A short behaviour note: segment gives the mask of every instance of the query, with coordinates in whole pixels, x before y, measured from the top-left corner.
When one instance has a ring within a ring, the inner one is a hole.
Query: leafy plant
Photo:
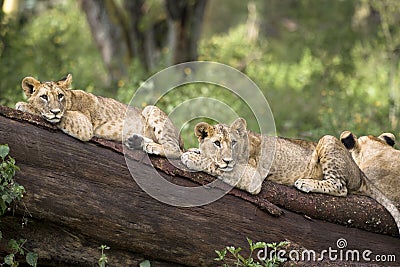
[[[20,169],[15,165],[15,160],[9,156],[9,149],[8,145],[0,145],[0,193],[1,197],[0,202],[0,215],[3,215],[14,201],[20,201],[22,198],[25,191],[24,187],[15,182],[13,178],[16,171]]]
[[[231,265],[227,264],[229,254],[234,257],[234,266],[255,267],[277,267],[286,260],[279,257],[277,251],[282,248],[288,245],[290,242],[285,241],[278,243],[254,242],[251,239],[247,238],[249,245],[250,249],[250,253],[248,257],[243,257],[240,253],[243,249],[240,247],[228,246],[224,249],[220,251],[215,251],[218,257],[214,260],[224,262],[223,267],[230,267]],[[253,257],[253,253],[257,250],[262,249],[266,249],[267,247],[273,249],[272,257],[270,258],[266,257],[265,259],[258,259],[259,261]]]
[[[4,258],[4,263],[13,267],[15,267],[19,265],[18,260],[17,262],[15,258],[18,254],[22,256],[25,255],[25,248],[23,247],[26,242],[26,239],[21,239],[17,240],[11,239],[8,244],[8,246],[11,250],[11,253]],[[37,266],[38,254],[32,252],[28,252],[26,255],[26,262],[30,265],[35,267]]]
[[[106,245],[102,245],[98,248],[101,250],[101,256],[98,261],[99,267],[105,267],[108,262],[108,258],[104,252],[105,250],[109,250],[111,248]]]
[[[24,187],[15,182],[14,177],[16,171],[20,169],[15,165],[15,161],[9,154],[10,149],[9,149],[8,145],[0,145],[0,193],[1,197],[0,202],[0,216],[4,214],[10,207],[13,203],[21,200],[25,191]],[[25,253],[26,249],[23,247],[26,242],[26,239],[20,239],[18,240],[12,239],[8,241],[8,246],[11,251],[4,259],[4,263],[13,267],[18,266],[18,261],[16,261],[16,256],[19,255],[23,256],[26,253],[26,261],[29,265],[33,266],[37,265],[38,254],[31,252]],[[2,239],[2,234],[0,231],[0,239]]]
[[[106,245],[101,245],[99,248],[100,251],[101,249],[101,255],[98,261],[98,263],[99,267],[105,267],[108,262],[108,258],[104,251],[109,249],[111,248]],[[151,266],[150,261],[146,260],[143,260],[139,265],[139,267],[149,267]]]
[[[146,260],[142,261],[139,265],[139,267],[151,267],[150,261],[149,260]]]

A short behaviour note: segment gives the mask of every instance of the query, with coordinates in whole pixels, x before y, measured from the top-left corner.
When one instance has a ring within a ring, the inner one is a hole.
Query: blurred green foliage
[[[375,23],[364,21],[367,25],[360,29],[355,26],[355,10],[367,1],[319,1],[317,5],[315,1],[268,1],[264,5],[260,4],[260,15],[277,20],[281,19],[281,24],[277,26],[279,33],[270,32],[259,36],[254,42],[248,41],[246,25],[243,24],[231,29],[228,33],[216,35],[207,40],[203,40],[201,59],[219,61],[235,67],[245,66],[244,72],[257,83],[267,97],[273,112],[277,129],[279,135],[316,139],[324,134],[338,135],[343,129],[349,129],[359,134],[378,134],[383,131],[398,130],[392,129],[388,119],[389,105],[389,68],[388,53],[379,28]],[[393,23],[390,27],[397,27]]]
[[[64,77],[69,73],[73,74],[75,87],[92,91],[96,88],[102,88],[105,82],[104,77],[105,71],[101,62],[101,58],[92,42],[91,35],[84,16],[73,1],[65,1],[45,11],[34,11],[41,13],[26,14],[18,19],[11,17],[3,18],[0,30],[0,104],[12,106],[16,101],[24,99],[20,84],[23,78],[27,76],[32,76],[42,80],[55,80]],[[103,93],[107,91],[102,89]]]
[[[384,131],[391,131],[398,135],[397,126],[390,123],[389,114],[391,106],[400,101],[396,93],[399,88],[393,85],[400,74],[396,55],[400,42],[399,23],[400,4],[395,1],[356,0],[352,1],[258,0],[252,1],[257,9],[252,22],[247,1],[225,1],[223,5],[217,0],[210,0],[205,16],[204,27],[199,52],[199,59],[225,63],[242,71],[252,79],[267,97],[275,118],[277,133],[282,136],[306,138],[315,140],[325,134],[339,135],[345,128],[359,134],[379,134]],[[131,62],[129,78],[118,83],[117,95],[111,93],[117,90],[108,88],[107,76],[84,16],[75,1],[67,0],[38,13],[27,15],[22,19],[16,20],[2,18],[0,33],[0,104],[12,106],[23,98],[19,82],[27,75],[44,80],[58,79],[69,73],[73,74],[75,88],[83,89],[101,95],[110,96],[128,103],[140,84],[155,73],[147,73],[138,61]],[[230,93],[215,86],[205,84],[190,85],[179,94],[166,95],[159,104],[168,113],[185,100],[200,96],[212,97],[230,104],[238,114],[248,119],[250,128],[257,129],[250,111]],[[188,147],[195,145],[192,128],[197,119],[183,127],[183,135]],[[258,34],[255,38],[249,35],[250,30],[255,28]],[[163,69],[162,61],[157,69]]]

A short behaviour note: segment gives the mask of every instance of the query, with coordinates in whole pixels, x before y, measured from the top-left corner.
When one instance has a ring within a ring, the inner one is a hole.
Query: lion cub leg
[[[245,163],[239,163],[235,165],[233,170],[229,172],[225,172],[218,168],[211,160],[207,158],[202,156],[200,150],[194,148],[182,154],[181,159],[182,163],[191,170],[199,171],[203,171],[213,176],[217,177],[221,180],[230,185],[246,191],[252,194],[257,194],[261,191],[262,183],[264,179],[260,174],[255,167]]]
[[[240,189],[244,190],[254,195],[258,194],[261,190],[264,179],[255,167],[254,167],[249,164],[243,163],[239,163],[234,166],[233,171],[223,173],[220,178],[225,182]]]
[[[17,102],[15,106],[16,109],[21,111],[26,112],[32,114],[39,115],[41,114],[28,103],[24,102]]]
[[[218,176],[221,175],[222,171],[218,170],[216,165],[209,159],[208,159],[202,155],[200,150],[196,148],[191,148],[187,151],[181,154],[181,160],[184,165],[191,170],[196,171],[203,171],[209,174],[214,176]]]
[[[304,192],[310,192],[323,193],[338,196],[346,196],[348,191],[347,186],[349,179],[356,179],[356,181],[352,181],[352,185],[357,182],[361,183],[360,171],[357,165],[352,159],[350,154],[336,137],[327,135],[321,138],[318,143],[313,155],[311,164],[319,164],[321,165],[324,176],[322,180],[307,179],[298,179],[295,183],[295,187]]]
[[[181,156],[182,152],[180,148],[180,140],[179,133],[175,127],[172,122],[164,112],[157,107],[153,106],[148,106],[142,110],[142,114],[146,122],[146,128],[147,130],[143,139],[143,150],[151,154],[155,154],[167,157],[175,158],[179,158]]]
[[[57,127],[67,134],[72,136],[83,141],[89,141],[93,136],[93,127],[91,122],[85,115],[80,112],[76,111],[66,111],[63,117]]]
[[[122,139],[124,120],[122,119],[113,119],[115,120],[108,121],[105,123],[93,129],[94,133],[93,134],[97,137],[98,137],[110,140],[119,141],[119,143]]]

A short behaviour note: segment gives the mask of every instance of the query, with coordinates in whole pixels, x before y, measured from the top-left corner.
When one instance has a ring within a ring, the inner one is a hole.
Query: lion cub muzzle
[[[49,122],[53,124],[55,124],[60,122],[63,115],[60,109],[56,108],[57,109],[51,109],[50,112],[45,113],[41,116]]]
[[[232,157],[227,157],[222,159],[222,162],[218,163],[218,167],[221,171],[228,172],[232,171],[234,166],[235,166],[235,162]]]

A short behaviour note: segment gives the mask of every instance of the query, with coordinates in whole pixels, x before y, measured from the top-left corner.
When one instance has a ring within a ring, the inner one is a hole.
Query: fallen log
[[[210,204],[198,207],[175,207],[156,200],[143,191],[131,176],[126,164],[121,144],[99,139],[95,139],[85,143],[66,135],[40,118],[5,107],[0,107],[0,143],[8,143],[20,169],[15,179],[28,190],[23,202],[16,210],[15,216],[11,214],[1,219],[0,228],[5,239],[19,237],[28,238],[26,248],[38,252],[41,262],[52,266],[58,263],[83,266],[91,266],[96,263],[100,253],[97,247],[104,243],[112,248],[108,252],[110,266],[136,266],[144,259],[150,260],[153,266],[216,266],[214,250],[220,250],[228,245],[247,247],[246,236],[256,241],[276,242],[288,240],[300,248],[320,252],[331,247],[338,250],[337,241],[345,239],[348,245],[343,249],[362,251],[370,250],[376,255],[393,255],[400,261],[400,241],[394,221],[386,210],[372,199],[366,197],[353,195],[343,198],[317,194],[304,194],[292,188],[265,181],[261,193],[255,197],[235,188],[222,198]],[[196,186],[212,182],[214,178],[203,173],[193,173],[184,168],[180,162],[154,156],[149,157],[141,151],[128,152],[127,161],[136,169],[134,176],[145,178],[156,170],[165,180],[184,186]],[[28,225],[23,228],[18,223],[29,211]],[[345,266],[346,262],[329,261],[330,266]],[[8,253],[5,245],[0,243],[0,256]],[[385,265],[395,264],[386,261]],[[324,261],[323,267],[329,263]]]

